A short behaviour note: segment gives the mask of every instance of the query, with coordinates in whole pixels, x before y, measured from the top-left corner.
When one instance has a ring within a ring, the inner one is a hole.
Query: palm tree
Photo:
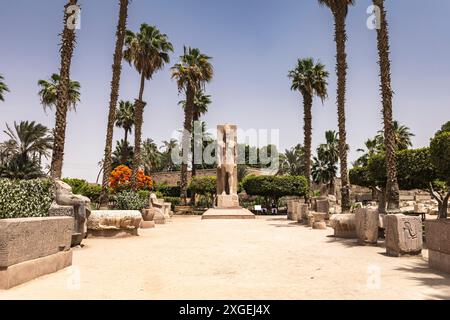
[[[145,174],[149,175],[154,172],[156,172],[161,165],[161,154],[158,150],[158,146],[156,145],[152,139],[148,139],[143,142],[142,149],[142,161],[144,168]]]
[[[105,149],[103,161],[103,169],[102,190],[100,198],[100,203],[102,207],[106,207],[108,203],[108,194],[109,180],[112,169],[111,165],[112,159],[111,160],[113,137],[114,126],[116,119],[116,108],[119,95],[119,91],[122,67],[123,51],[128,14],[128,10],[129,0],[120,0],[120,4],[119,17],[116,34],[116,39],[115,50],[113,59],[111,89],[109,108],[108,120],[106,136]]]
[[[347,65],[346,42],[347,38],[346,31],[346,19],[348,12],[348,7],[354,4],[354,0],[318,0],[320,5],[324,5],[330,8],[334,16],[336,49],[337,55],[336,54],[337,64],[336,68],[337,74],[337,100],[339,135],[339,147],[340,169],[342,189],[341,190],[341,199],[342,211],[346,212],[350,210],[350,194],[347,158],[346,125],[345,106],[346,87]]]
[[[327,160],[321,159],[317,157],[314,157],[312,167],[312,177],[314,182],[324,184],[328,184],[330,189],[332,188],[332,184],[335,177],[337,171],[337,167],[336,163],[331,162]]]
[[[161,169],[164,171],[176,171],[177,167],[173,162],[172,159],[172,153],[178,146],[178,142],[176,139],[172,139],[168,141],[163,141],[163,146],[160,148],[164,150],[163,151],[161,162]]]
[[[112,168],[114,168],[121,165],[125,165],[129,167],[131,167],[133,161],[134,153],[134,148],[127,142],[123,140],[119,140],[121,141],[117,141],[116,149],[115,150],[112,154]]]
[[[357,149],[357,152],[361,152],[364,153],[362,156],[355,161],[354,166],[359,167],[357,166],[363,167],[367,165],[368,163],[369,158],[378,153],[382,150],[383,146],[380,145],[379,140],[376,136],[374,139],[370,139],[366,140],[365,145],[365,149]]]
[[[0,101],[4,101],[4,94],[5,92],[9,92],[9,89],[5,82],[4,84],[4,79],[2,75],[0,75]]]
[[[414,134],[410,132],[410,128],[406,126],[402,125],[397,121],[392,121],[392,125],[394,136],[394,143],[395,141],[394,147],[396,151],[406,150],[410,147],[412,147],[412,142],[411,138],[415,136]],[[380,130],[376,138],[384,151],[387,149],[386,147],[384,130]]]
[[[60,84],[60,75],[56,74],[52,74],[49,80],[39,80],[38,85],[40,88],[38,94],[41,100],[44,110],[48,108],[53,109],[53,107],[57,105],[58,97],[58,92]],[[69,91],[68,110],[72,110],[76,111],[76,105],[80,100],[80,91],[81,87],[79,82],[70,80],[69,83]]]
[[[144,108],[146,104],[143,99],[145,80],[150,80],[156,71],[161,70],[165,64],[170,62],[169,52],[173,52],[173,47],[166,34],[162,34],[156,27],[142,24],[139,32],[135,34],[131,30],[126,30],[124,59],[140,73],[141,77],[139,96],[135,104],[135,152],[133,162],[132,187],[136,189],[136,178],[141,162],[141,140]]]
[[[304,148],[299,144],[288,151],[287,149],[284,154],[280,154],[280,169],[278,174],[281,175],[287,174],[295,176],[305,175],[305,169]]]
[[[195,94],[194,104],[193,119],[193,126],[202,116],[208,112],[208,106],[212,103],[210,95],[206,95],[203,91],[200,91]],[[192,177],[196,176],[197,163],[195,155],[192,158]],[[178,103],[182,106],[183,110],[186,110],[186,100],[183,100]],[[205,131],[205,124],[206,123],[202,122],[202,136]],[[198,141],[195,141],[195,136],[193,143],[198,143]],[[195,144],[193,150],[196,150]],[[195,195],[193,192],[192,199]]]
[[[327,81],[329,74],[325,69],[325,66],[319,62],[315,63],[311,57],[306,59],[299,59],[296,68],[290,71],[288,76],[292,81],[291,90],[300,92],[303,97],[304,123],[304,161],[305,175],[310,186],[311,184],[311,157],[312,135],[312,106],[314,96],[318,96],[323,102],[327,97]]]
[[[327,172],[328,178],[327,183],[329,183],[329,191],[333,196],[335,193],[335,179],[337,171],[337,167],[336,165],[339,160],[339,136],[337,132],[333,131],[326,131],[325,135],[326,139],[326,143],[319,145],[317,152],[319,162],[325,163],[327,166]],[[316,167],[320,169],[320,165]]]
[[[49,157],[50,155],[48,151],[52,148],[53,139],[49,133],[48,128],[35,122],[22,121],[18,124],[14,121],[14,128],[12,128],[7,124],[7,128],[4,132],[9,138],[9,144],[13,154],[20,156],[24,161],[37,160],[40,156]]]
[[[184,129],[182,141],[183,157],[183,162],[181,168],[181,196],[184,200],[184,204],[187,204],[187,191],[188,183],[187,178],[188,162],[190,154],[190,138],[192,130],[192,126],[195,103],[195,95],[204,88],[205,84],[211,81],[213,77],[213,68],[210,62],[211,57],[201,53],[199,49],[195,48],[190,48],[184,47],[184,53],[180,58],[180,62],[172,67],[172,78],[176,79],[177,81],[179,92],[185,92],[186,96],[186,105],[185,112]]]
[[[133,103],[129,101],[120,101],[118,110],[116,112],[116,120],[115,125],[120,128],[124,129],[124,139],[127,143],[128,141],[128,134],[132,132],[132,129],[134,125],[134,121],[135,107]]]
[[[56,110],[54,136],[54,141],[53,152],[50,171],[52,178],[61,178],[64,154],[67,119],[67,113],[70,102],[70,71],[72,58],[76,40],[76,34],[74,28],[71,28],[68,23],[72,13],[69,13],[67,9],[71,6],[77,5],[77,0],[69,0],[64,9],[64,28],[61,37],[61,47],[60,54],[61,58],[60,69],[60,85],[58,86]]]
[[[42,157],[48,158],[53,144],[53,139],[46,127],[40,124],[33,122],[23,121],[18,124],[15,121],[13,129],[8,124],[5,132],[9,140],[1,144],[0,149],[2,160],[0,166],[0,177],[15,179],[32,179],[42,177],[41,162]]]

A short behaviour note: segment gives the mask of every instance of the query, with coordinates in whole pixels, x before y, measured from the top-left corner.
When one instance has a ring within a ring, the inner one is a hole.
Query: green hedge
[[[64,178],[63,181],[72,187],[72,192],[75,194],[82,195],[89,198],[90,199],[92,203],[98,203],[101,193],[102,189],[102,185],[89,184],[87,181],[80,179]]]
[[[115,209],[120,210],[136,210],[140,211],[143,209],[148,207],[148,203],[149,201],[147,197],[145,197],[138,193],[131,191],[123,191],[123,192],[116,194],[115,198],[116,200],[116,204]]]
[[[215,194],[217,189],[217,179],[214,175],[210,177],[194,177],[191,182],[189,188],[190,191],[195,193],[197,194],[210,196]]]
[[[248,195],[257,196],[261,196],[276,199],[286,196],[305,196],[308,192],[307,181],[305,177],[301,176],[254,176],[252,175],[247,177],[243,180],[242,185]]]
[[[54,188],[52,182],[46,179],[26,180],[18,180],[0,179],[0,219],[15,218],[40,217],[48,216],[48,211],[54,199]]]

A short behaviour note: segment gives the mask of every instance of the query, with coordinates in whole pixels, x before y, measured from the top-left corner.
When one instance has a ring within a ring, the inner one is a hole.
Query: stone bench
[[[120,238],[130,236],[138,236],[138,230],[141,224],[142,216],[141,212],[137,211],[109,210],[101,210],[99,211],[92,211],[87,223],[88,233],[88,237],[105,237]]]
[[[47,218],[32,218],[10,219],[0,220],[0,289],[8,289],[44,275],[52,273],[72,265],[72,260],[71,241],[74,223],[72,217],[49,217]]]

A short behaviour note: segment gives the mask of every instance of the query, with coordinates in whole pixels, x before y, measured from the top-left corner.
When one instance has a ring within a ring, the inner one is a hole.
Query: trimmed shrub
[[[142,196],[135,192],[131,191],[123,191],[123,192],[116,194],[115,199],[116,197],[116,205],[115,209],[120,210],[136,210],[140,211],[148,206],[148,198],[144,199]]]
[[[54,188],[52,182],[47,179],[25,180],[18,180],[0,179],[0,219],[15,218],[40,217],[44,217],[48,216],[48,211],[54,199]]]
[[[181,190],[180,186],[172,186],[165,184],[158,184],[154,187],[156,191],[161,193],[164,197],[180,197],[181,191]]]
[[[215,194],[217,189],[217,178],[213,176],[209,177],[194,177],[191,182],[189,188],[190,191],[201,195],[210,196]]]
[[[242,185],[248,195],[259,196],[275,199],[285,196],[305,196],[308,192],[308,184],[306,178],[302,176],[255,176],[251,175],[246,177],[243,181]]]

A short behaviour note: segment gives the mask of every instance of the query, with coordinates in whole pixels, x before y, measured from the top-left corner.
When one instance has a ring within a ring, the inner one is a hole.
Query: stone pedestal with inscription
[[[402,214],[388,214],[385,219],[386,225],[386,250],[388,255],[397,257],[405,255],[417,255],[421,254],[423,246],[422,219],[419,217],[406,216]]]

